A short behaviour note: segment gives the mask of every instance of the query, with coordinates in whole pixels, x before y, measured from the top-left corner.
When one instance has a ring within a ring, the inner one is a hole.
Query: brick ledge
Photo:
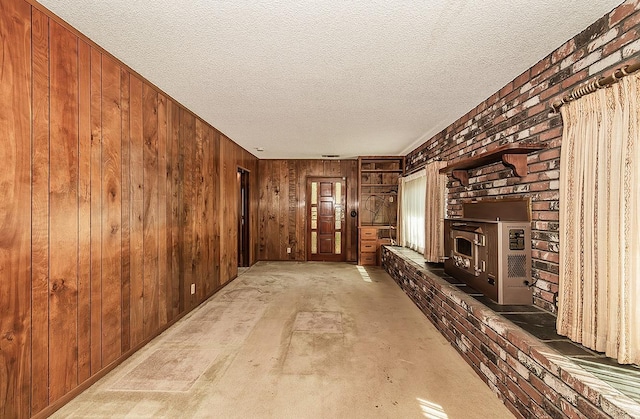
[[[482,379],[517,417],[549,417],[588,418],[603,417],[626,418],[640,417],[640,404],[578,365],[504,317],[437,276],[405,254],[409,250],[385,245],[382,250],[382,266],[436,327],[451,343]]]

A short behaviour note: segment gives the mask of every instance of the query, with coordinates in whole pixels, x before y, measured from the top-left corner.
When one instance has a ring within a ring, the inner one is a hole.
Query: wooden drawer
[[[361,228],[360,231],[360,239],[363,240],[377,240],[377,229],[373,228]]]
[[[377,250],[377,241],[373,240],[362,240],[360,243],[360,251],[364,253],[365,252],[375,253]]]
[[[373,266],[377,265],[377,257],[376,253],[360,253],[360,265],[365,266]]]

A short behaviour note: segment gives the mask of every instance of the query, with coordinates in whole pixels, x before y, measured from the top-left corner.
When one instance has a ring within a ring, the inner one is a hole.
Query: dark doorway
[[[307,256],[308,261],[345,261],[345,246],[346,238],[345,229],[346,183],[345,178],[307,178],[307,185]]]
[[[237,180],[239,192],[238,217],[238,267],[250,267],[250,260],[249,209],[249,172],[241,168],[238,168],[237,176]]]

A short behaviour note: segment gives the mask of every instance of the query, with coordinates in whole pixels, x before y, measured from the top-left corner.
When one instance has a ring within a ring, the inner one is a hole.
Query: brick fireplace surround
[[[508,143],[534,143],[544,145],[546,149],[528,154],[528,175],[519,178],[512,175],[512,171],[500,163],[469,170],[469,185],[465,186],[449,176],[447,206],[448,216],[453,218],[462,216],[462,204],[478,200],[512,198],[526,198],[531,200],[532,220],[532,270],[534,305],[552,313],[556,311],[559,269],[559,199],[560,148],[562,133],[562,119],[559,114],[550,114],[550,104],[581,84],[599,76],[608,76],[613,70],[640,58],[640,0],[627,0],[519,75],[446,128],[437,133],[406,156],[406,171],[414,172],[433,160],[443,160],[449,164],[490,151]]]
[[[382,266],[467,362],[513,413],[517,418],[627,418],[640,417],[640,404],[589,372],[521,328],[429,270],[420,255],[408,249],[386,245],[382,250]]]

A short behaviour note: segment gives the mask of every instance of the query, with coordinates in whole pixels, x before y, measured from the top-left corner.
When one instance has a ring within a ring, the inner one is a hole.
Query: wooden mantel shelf
[[[532,152],[541,150],[546,148],[546,145],[540,144],[530,144],[508,143],[488,152],[453,163],[441,169],[439,173],[450,174],[454,178],[460,181],[462,185],[468,186],[469,182],[469,177],[468,170],[491,164],[500,161],[506,166],[512,168],[515,175],[521,177],[526,176],[528,172],[527,165],[527,154]]]

